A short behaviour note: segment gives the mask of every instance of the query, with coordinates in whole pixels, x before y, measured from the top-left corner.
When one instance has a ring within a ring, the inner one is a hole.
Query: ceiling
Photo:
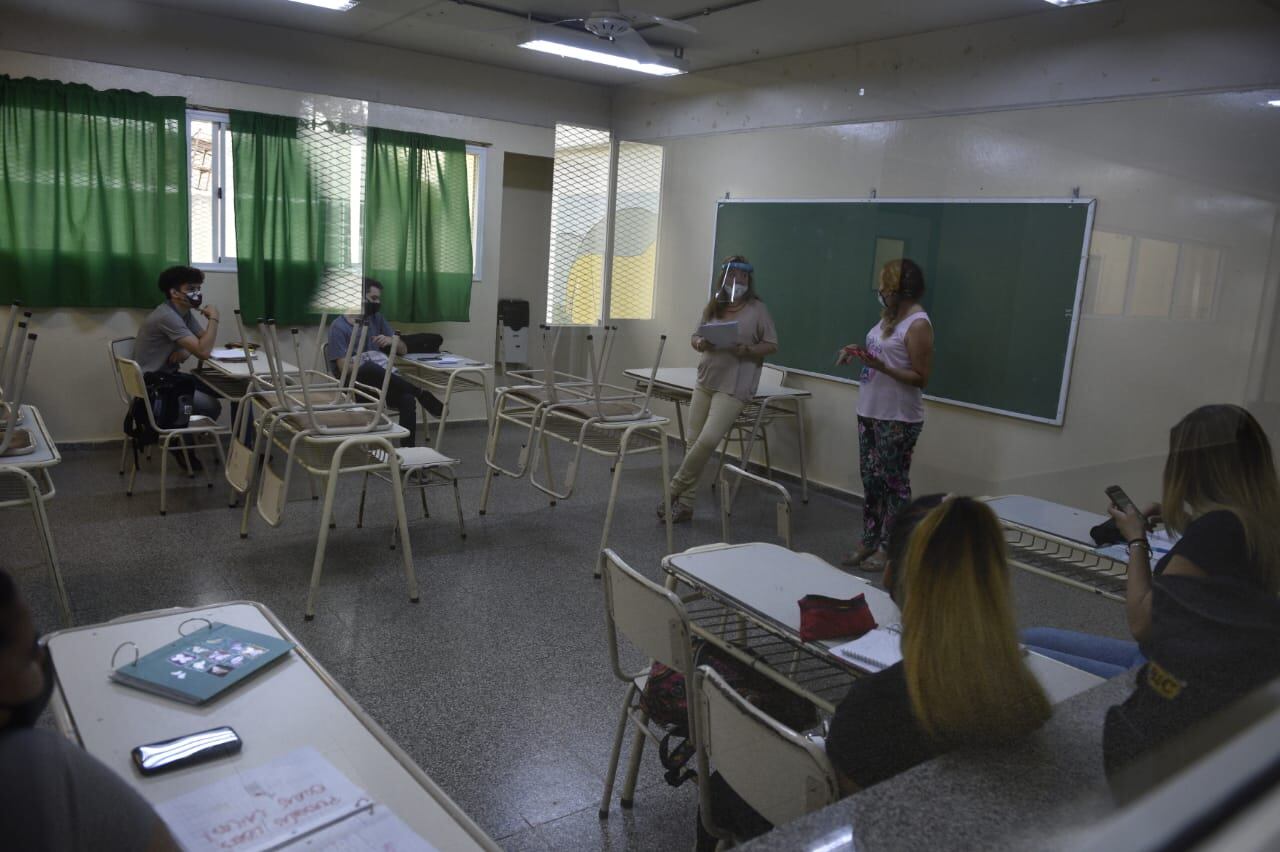
[[[143,0],[146,4],[347,39],[604,85],[632,83],[638,75],[574,60],[541,55],[517,48],[515,39],[530,18],[547,22],[581,17],[594,10],[617,8],[613,0],[364,0],[347,12],[336,12],[282,0]],[[623,0],[621,6],[686,21],[699,29],[696,34],[660,27],[645,27],[642,34],[659,49],[681,48],[693,71],[1034,13],[1073,14],[1072,8],[1056,9],[1039,0],[704,0]]]

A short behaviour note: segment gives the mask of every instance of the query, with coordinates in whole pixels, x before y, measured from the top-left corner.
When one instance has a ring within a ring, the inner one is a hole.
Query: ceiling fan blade
[[[641,11],[629,10],[621,13],[636,23],[643,23],[656,24],[664,27],[686,31],[692,33],[698,33],[697,28],[685,22]]]
[[[638,62],[649,64],[659,62],[659,57],[641,35],[632,29],[613,37],[613,42],[623,55]]]

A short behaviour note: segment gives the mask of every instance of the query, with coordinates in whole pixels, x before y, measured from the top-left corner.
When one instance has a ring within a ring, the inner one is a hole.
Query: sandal
[[[863,547],[859,551],[847,553],[840,561],[840,565],[845,567],[858,568],[871,557],[875,554],[876,550],[872,548]]]

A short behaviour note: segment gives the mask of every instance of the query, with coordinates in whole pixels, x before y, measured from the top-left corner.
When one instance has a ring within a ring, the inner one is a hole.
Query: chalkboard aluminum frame
[[[1091,237],[1096,209],[1096,197],[1053,197],[1031,198],[1004,197],[962,198],[916,197],[867,198],[732,198],[727,195],[716,199],[711,252],[712,283],[708,298],[714,296],[716,272],[719,261],[715,256],[720,207],[730,204],[781,204],[794,203],[817,204],[845,204],[862,203],[885,204],[957,203],[978,204],[1087,204],[1086,218],[1064,366],[1056,417],[1048,418],[927,394],[923,397],[931,401],[1017,419],[1061,427],[1065,422],[1066,405],[1080,319]],[[765,362],[783,372],[810,376],[825,380],[858,386],[857,380]]]

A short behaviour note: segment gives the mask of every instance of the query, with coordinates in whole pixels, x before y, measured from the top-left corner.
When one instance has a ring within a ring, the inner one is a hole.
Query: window
[[[234,205],[229,201],[232,172],[229,126],[226,114],[189,110],[187,116],[190,165],[190,256],[192,264],[207,269],[234,269],[235,251]]]
[[[1191,242],[1179,242],[1151,237],[1095,230],[1091,237],[1087,273],[1087,292],[1091,291],[1090,314],[1104,316],[1122,316],[1186,320],[1212,320],[1215,306],[1223,254],[1217,247]]]
[[[336,307],[349,301],[354,280],[356,304],[359,300],[359,267],[361,260],[361,220],[364,173],[364,138],[361,128],[325,129],[325,116],[313,115],[307,141],[317,161],[321,194],[331,201],[331,233],[340,233],[343,238],[330,244],[326,277],[318,296],[319,307]],[[234,174],[229,115],[205,110],[187,110],[190,169],[190,255],[192,264],[204,269],[234,271],[236,255],[234,205],[232,197]],[[470,214],[474,280],[481,280],[486,149],[482,146],[467,145],[468,205]]]
[[[608,319],[652,319],[663,154],[661,147],[629,142],[615,144],[608,131],[558,124],[556,130],[546,320],[550,324],[594,325]]]

